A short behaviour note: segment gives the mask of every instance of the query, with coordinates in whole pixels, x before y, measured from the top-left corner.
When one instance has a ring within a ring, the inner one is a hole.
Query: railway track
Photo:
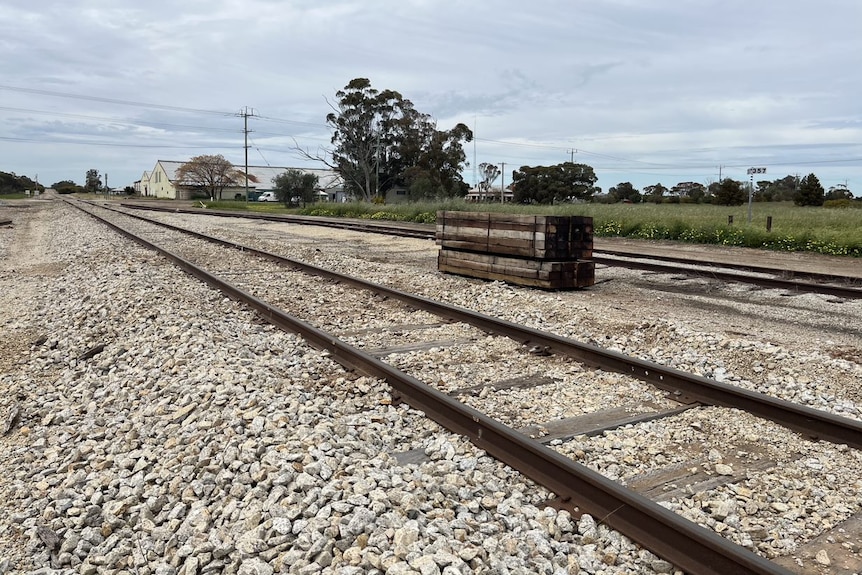
[[[557,496],[557,504],[594,515],[688,571],[698,573],[782,573],[783,569],[659,506],[654,501],[573,461],[596,449],[583,439],[624,428],[628,425],[695,417],[680,424],[688,430],[699,421],[736,417],[725,414],[728,406],[776,421],[805,435],[858,447],[862,441],[861,424],[602,349],[435,302],[223,240],[218,244],[234,248],[228,255],[211,247],[214,239],[196,235],[201,242],[171,241],[165,235],[182,233],[159,222],[160,231],[147,233],[162,242],[186,246],[181,254],[166,254],[185,270],[245,302],[267,320],[302,335],[343,364],[387,380],[394,389],[394,397],[428,413],[447,428],[467,436],[481,448],[519,470]],[[650,476],[627,477],[625,482],[658,500],[684,494],[672,485],[684,478],[687,485],[711,489],[737,484],[745,474],[771,470],[781,464],[766,457],[717,457],[695,443],[677,449],[691,454],[678,457],[676,470],[658,469]],[[599,392],[613,398],[601,413],[584,413],[570,405],[565,412],[538,409],[548,393],[558,393],[588,376],[606,380]],[[355,296],[355,287],[362,288],[354,313],[325,322],[327,302]],[[256,257],[254,273],[234,273],[231,284],[203,270],[203,266],[223,269],[228,258],[242,260],[230,268],[249,268],[248,256]],[[503,365],[475,376],[476,357],[489,360],[488,349]],[[429,357],[444,368],[436,377],[428,373]],[[304,311],[299,319],[280,311],[285,308]],[[272,286],[286,279],[294,286],[287,290]],[[144,225],[138,217],[118,228]],[[587,374],[581,364],[604,370]],[[503,422],[481,415],[493,410]],[[719,409],[708,405],[725,407],[721,414],[701,411]],[[693,460],[701,472],[690,472]],[[110,218],[128,219],[114,212]],[[609,475],[626,476],[617,469]],[[799,439],[789,433],[790,443]]]
[[[746,283],[769,289],[779,289],[791,294],[808,293],[821,294],[844,299],[862,299],[862,277],[788,269],[783,267],[760,266],[744,262],[738,263],[711,261],[702,257],[693,258],[641,253],[634,250],[593,249],[593,261],[601,265],[622,267],[656,273],[677,274],[715,279],[720,281]],[[124,207],[144,210],[244,218],[328,227],[414,238],[435,239],[436,233],[433,225],[417,224],[402,222],[368,221],[351,219],[235,212],[190,208],[173,208],[153,205],[123,204]]]

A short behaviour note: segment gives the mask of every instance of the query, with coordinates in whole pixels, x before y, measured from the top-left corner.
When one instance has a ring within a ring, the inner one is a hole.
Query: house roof
[[[258,190],[269,190],[274,189],[274,178],[290,169],[296,169],[306,173],[312,173],[318,175],[318,185],[320,189],[326,190],[339,189],[343,187],[343,181],[340,175],[329,169],[305,168],[277,167],[269,166],[248,166],[249,182],[249,187]],[[160,160],[156,163],[161,165],[171,181],[176,181],[176,172],[185,162]],[[245,179],[243,175],[236,183],[241,186],[245,186]],[[244,166],[233,166],[241,173],[245,173]]]

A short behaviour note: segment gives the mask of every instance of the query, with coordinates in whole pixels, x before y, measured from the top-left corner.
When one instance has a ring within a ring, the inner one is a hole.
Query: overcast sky
[[[505,163],[505,182],[521,165],[550,165],[572,160],[592,165],[604,190],[627,180],[639,188],[659,182],[669,187],[680,181],[712,182],[720,176],[746,180],[748,167],[767,167],[766,180],[815,172],[825,187],[846,183],[857,196],[862,195],[862,3],[858,0],[534,0],[146,0],[4,0],[0,6],[0,170],[38,178],[45,186],[67,178],[83,185],[87,169],[98,169],[112,187],[129,186],[160,159],[182,161],[199,154],[221,154],[236,165],[244,164],[242,109],[251,110],[249,165],[312,167],[292,150],[294,143],[313,151],[330,143],[324,119],[336,91],[358,76],[368,78],[376,89],[395,89],[446,130],[461,121],[475,130],[476,142],[466,145],[465,182],[474,183],[474,162]]]

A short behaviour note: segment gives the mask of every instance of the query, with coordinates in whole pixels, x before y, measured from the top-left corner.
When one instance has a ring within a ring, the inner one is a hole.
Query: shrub
[[[825,200],[823,206],[825,208],[839,208],[843,209],[850,208],[862,208],[862,202],[855,202],[849,199],[836,199],[834,200]]]

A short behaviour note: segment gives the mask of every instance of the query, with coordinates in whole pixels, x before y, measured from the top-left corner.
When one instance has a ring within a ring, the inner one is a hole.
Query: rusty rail
[[[555,353],[568,356],[596,368],[626,374],[668,391],[682,400],[740,409],[792,429],[808,437],[862,448],[862,422],[846,418],[685,372],[666,366],[514,323],[487,315],[381,285],[230,241],[217,238],[133,214],[118,212],[124,215],[221,245],[238,249],[311,274],[335,280],[397,299],[414,307],[453,321],[467,323],[487,332],[505,336],[527,345],[539,346]]]
[[[428,415],[443,427],[467,437],[479,448],[512,467],[555,494],[567,509],[588,513],[674,564],[688,572],[707,575],[724,575],[730,573],[765,575],[790,575],[789,571],[691,522],[638,494],[571,460],[362,351],[249,294],[173,253],[131,233],[91,212],[84,211],[130,239],[162,254],[188,273],[254,309],[260,316],[279,328],[299,334],[313,346],[328,351],[334,359],[343,365],[385,380],[395,391],[395,396]]]
[[[695,261],[679,258],[594,249],[592,261],[606,265],[662,273],[698,275],[730,282],[747,283],[761,287],[786,290],[793,293],[818,293],[848,299],[862,299],[862,289],[846,286],[785,279],[779,277],[787,274],[789,270],[741,264],[729,264],[701,260]],[[329,227],[428,239],[434,239],[436,235],[433,225],[377,222],[359,222],[355,220],[341,220],[337,218],[324,218],[283,214],[279,215],[190,208],[175,208],[129,203],[122,203],[124,207],[143,210],[172,212],[225,217],[236,217]],[[836,275],[797,271],[793,274],[824,282],[851,282],[859,279]],[[710,270],[700,270],[646,261],[635,261],[615,258],[636,258],[710,267]],[[771,278],[723,272],[716,268],[734,269],[778,276]],[[612,257],[600,257],[604,254]]]

